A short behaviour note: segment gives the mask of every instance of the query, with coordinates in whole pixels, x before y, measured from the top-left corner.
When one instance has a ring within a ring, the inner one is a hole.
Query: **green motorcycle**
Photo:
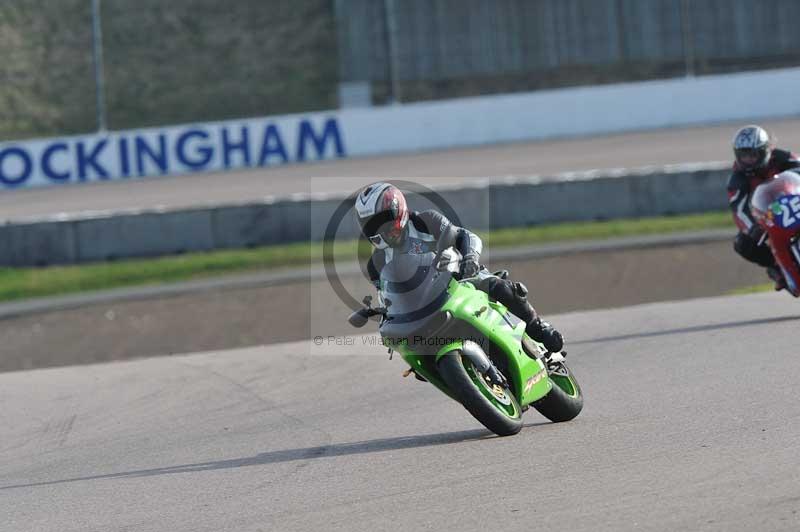
[[[364,298],[365,307],[353,313],[348,321],[356,327],[363,327],[372,316],[379,319],[379,332],[390,353],[397,351],[411,367],[405,374],[430,383],[461,404],[488,429],[501,436],[517,434],[522,428],[522,414],[531,406],[552,422],[563,422],[575,418],[583,407],[583,398],[579,384],[564,361],[564,353],[550,353],[525,333],[525,323],[509,312],[505,306],[489,299],[488,295],[473,285],[479,278],[457,280],[455,276],[461,258],[457,251],[451,248],[427,253],[398,255],[381,270],[379,306],[372,308],[370,296]]]

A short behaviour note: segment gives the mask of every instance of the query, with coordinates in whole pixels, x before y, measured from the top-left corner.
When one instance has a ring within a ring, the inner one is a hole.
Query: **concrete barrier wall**
[[[491,228],[525,226],[551,222],[612,219],[616,218],[693,213],[727,208],[725,186],[730,173],[727,168],[692,170],[683,170],[667,173],[650,173],[572,181],[551,181],[494,185],[490,188],[491,208]]]
[[[216,249],[242,248],[322,239],[331,220],[346,197],[325,196],[269,200],[259,203],[168,211],[149,211],[103,216],[0,225],[0,264],[8,266],[26,266],[81,263],[139,257],[149,257]],[[726,208],[727,201],[724,189],[729,172],[726,167],[713,166],[685,166],[604,176],[588,173],[550,178],[535,177],[460,188],[438,189],[437,193],[454,209],[456,220],[472,229],[493,229],[528,226],[552,222],[591,220],[701,212]],[[336,229],[336,238],[355,238],[359,232],[351,211],[347,211]],[[424,198],[412,198],[413,207],[421,210],[434,205]]]

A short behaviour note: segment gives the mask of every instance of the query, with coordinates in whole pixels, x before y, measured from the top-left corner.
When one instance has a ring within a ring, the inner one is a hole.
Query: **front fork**
[[[500,373],[480,346],[474,342],[464,341],[457,341],[441,348],[436,355],[436,362],[443,356],[453,351],[461,351],[481,373],[485,374],[493,384],[497,384],[505,388],[509,388],[523,407],[546,396],[554,384],[548,377],[548,373],[544,361],[537,358],[531,358],[520,349],[516,356],[511,355],[508,363],[510,375],[504,376]],[[496,372],[494,379],[490,372]],[[481,369],[488,366],[486,371]]]

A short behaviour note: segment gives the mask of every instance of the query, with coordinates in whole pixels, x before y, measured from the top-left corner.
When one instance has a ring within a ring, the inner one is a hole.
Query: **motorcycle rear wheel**
[[[522,415],[522,410],[517,399],[509,389],[504,389],[494,386],[477,370],[469,359],[465,357],[458,351],[454,351],[443,356],[438,363],[438,370],[442,378],[469,413],[489,430],[500,436],[508,436],[518,433],[523,426]]]

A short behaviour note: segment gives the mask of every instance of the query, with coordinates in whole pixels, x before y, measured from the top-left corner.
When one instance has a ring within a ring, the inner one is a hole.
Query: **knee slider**
[[[749,261],[765,267],[772,265],[774,261],[771,251],[767,245],[759,246],[757,241],[748,235],[741,233],[736,238],[734,242],[734,250],[742,257]]]
[[[740,255],[748,260],[752,260],[758,244],[748,235],[740,232],[734,240],[734,250]]]
[[[499,270],[495,272],[494,271],[493,275],[500,278],[504,280],[508,279],[509,275],[509,274],[508,270]]]

